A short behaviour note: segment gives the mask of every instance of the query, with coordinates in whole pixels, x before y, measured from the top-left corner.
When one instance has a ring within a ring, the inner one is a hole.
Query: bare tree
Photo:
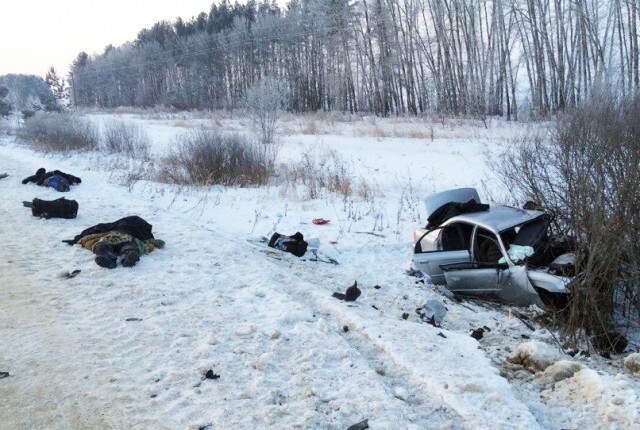
[[[123,105],[146,106],[166,105],[181,109],[237,108],[253,83],[268,75],[283,82],[290,96],[288,109],[295,112],[329,111],[370,112],[380,115],[433,112],[473,116],[498,115],[515,120],[524,109],[536,118],[572,109],[587,99],[595,87],[606,81],[626,96],[640,90],[638,27],[638,0],[291,0],[285,9],[265,0],[244,4],[224,2],[190,20],[164,21],[140,32],[136,40],[119,47],[108,46],[103,53],[91,56],[81,52],[71,67],[72,92],[78,104],[114,107]]]
[[[266,76],[254,83],[247,91],[245,97],[245,106],[252,120],[259,130],[262,143],[267,144],[274,142],[277,129],[277,123],[283,110],[286,108],[288,99],[287,94],[287,87],[284,82],[270,76]]]

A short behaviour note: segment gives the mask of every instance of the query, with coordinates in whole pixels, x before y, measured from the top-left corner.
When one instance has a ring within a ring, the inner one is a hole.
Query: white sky
[[[214,0],[108,0],[104,1],[88,0],[0,0],[0,76],[9,73],[35,74],[43,77],[50,66],[54,66],[59,73],[66,75],[69,66],[81,50],[89,53],[100,52],[110,43],[117,46],[136,37],[139,30],[152,26],[156,22],[162,20],[173,21],[179,16],[185,19],[192,17],[203,11],[208,12]]]

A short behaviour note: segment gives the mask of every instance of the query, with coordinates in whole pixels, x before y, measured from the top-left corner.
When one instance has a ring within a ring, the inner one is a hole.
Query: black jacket
[[[486,211],[489,210],[489,205],[478,203],[473,199],[472,199],[465,203],[451,202],[447,203],[435,210],[429,217],[427,227],[430,228],[434,228],[440,225],[449,219],[455,216],[466,213]]]
[[[150,224],[140,217],[136,216],[129,216],[111,223],[102,223],[86,229],[76,236],[71,240],[62,241],[71,245],[78,243],[79,240],[88,235],[112,231],[116,231],[130,235],[142,241],[145,241],[154,238],[152,231],[152,225]]]

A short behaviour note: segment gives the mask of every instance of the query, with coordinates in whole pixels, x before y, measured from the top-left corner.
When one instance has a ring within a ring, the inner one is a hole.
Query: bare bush
[[[261,185],[267,183],[274,171],[275,158],[277,154],[277,148],[272,145],[265,145],[250,141],[243,135],[235,133],[221,133],[209,130],[199,130],[188,133],[179,138],[169,156],[162,160],[159,175],[159,179],[166,182],[179,184],[210,185],[235,185],[240,186]]]
[[[577,260],[578,274],[574,280],[568,326],[570,333],[586,332],[601,335],[611,328],[613,312],[617,305],[640,312],[640,202],[637,197],[640,186],[640,97],[619,101],[612,96],[600,95],[559,120],[556,129],[548,136],[537,136],[527,139],[503,155],[498,167],[499,176],[517,199],[537,201],[556,214],[557,229],[574,237],[577,242]]]
[[[145,131],[139,126],[133,123],[115,120],[105,123],[103,133],[103,141],[104,149],[109,153],[123,154],[135,158],[145,160],[149,159],[150,147],[149,138]]]
[[[91,122],[70,113],[51,113],[39,112],[33,116],[25,120],[23,126],[19,131],[18,136],[20,140],[39,150],[47,152],[91,151],[98,149],[99,134],[97,129]]]

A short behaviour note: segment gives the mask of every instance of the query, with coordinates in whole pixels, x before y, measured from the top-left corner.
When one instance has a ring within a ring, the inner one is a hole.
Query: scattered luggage
[[[76,218],[79,206],[75,200],[68,200],[64,198],[57,199],[52,201],[48,201],[35,198],[30,202],[22,202],[25,207],[31,208],[33,216],[39,217],[47,219],[54,218],[72,219]]]

